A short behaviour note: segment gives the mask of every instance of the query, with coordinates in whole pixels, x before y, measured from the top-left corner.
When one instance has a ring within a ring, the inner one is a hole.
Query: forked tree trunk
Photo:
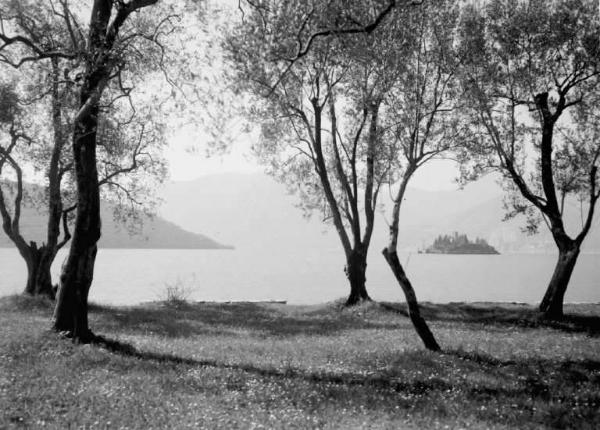
[[[35,294],[41,295],[45,295],[52,299],[55,299],[55,290],[52,283],[51,268],[52,263],[54,260],[55,254],[46,248],[42,248],[40,255],[36,277],[36,290]]]
[[[24,256],[28,272],[27,281],[25,289],[25,293],[31,295],[44,295],[54,300],[55,296],[52,284],[51,277],[51,265],[55,255],[45,246],[38,248],[34,241],[29,244],[29,252]]]
[[[367,265],[365,252],[357,251],[352,251],[347,260],[345,271],[350,284],[350,294],[346,302],[346,306],[352,306],[364,301],[370,301],[371,299],[368,294],[366,288],[366,269]]]
[[[563,317],[563,306],[565,293],[566,291],[580,252],[579,244],[572,242],[559,245],[559,256],[551,279],[539,308],[546,318],[555,319],[559,319]]]
[[[96,106],[91,113],[75,126],[73,141],[73,151],[77,190],[77,211],[70,251],[62,270],[54,317],[54,326],[55,330],[68,333],[75,341],[84,343],[91,341],[94,337],[88,327],[87,302],[88,294],[93,278],[94,265],[97,251],[96,244],[100,237],[101,224],[100,219],[100,202],[96,161],[96,134],[98,109]]]
[[[417,299],[413,288],[400,262],[396,251],[391,251],[386,247],[382,252],[403,291],[405,296],[410,318],[419,336],[423,342],[426,348],[432,351],[440,351],[441,349],[423,317],[421,316]]]

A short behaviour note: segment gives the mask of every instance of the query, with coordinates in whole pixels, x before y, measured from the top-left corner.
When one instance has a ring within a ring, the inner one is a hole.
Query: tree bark
[[[542,184],[547,203],[541,210],[550,221],[550,229],[559,251],[559,255],[552,278],[548,286],[539,308],[545,318],[560,319],[563,315],[563,308],[564,296],[567,288],[580,251],[581,242],[585,237],[589,228],[584,227],[578,238],[574,240],[569,237],[564,228],[562,208],[559,208],[556,192],[552,160],[553,148],[553,129],[557,120],[565,108],[565,94],[561,92],[555,113],[551,113],[548,93],[536,94],[535,101],[537,106],[542,115],[542,129],[541,154],[540,159]],[[595,187],[595,179],[596,171],[594,167],[591,172],[591,183],[590,216],[593,216]]]
[[[96,106],[89,115],[84,117],[75,127],[73,142],[74,165],[76,174],[77,196],[77,211],[70,251],[62,270],[54,317],[54,326],[55,330],[68,333],[75,341],[83,343],[91,341],[94,337],[89,329],[87,313],[87,298],[92,281],[97,248],[96,244],[100,237],[101,226],[100,213],[100,201],[96,160],[96,136],[98,107]]]
[[[69,337],[80,343],[85,343],[93,340],[94,336],[89,328],[88,317],[88,297],[89,291],[93,278],[93,272],[97,248],[95,245],[90,247],[80,254],[75,256],[69,255],[61,275],[60,284],[57,297],[57,302],[54,315],[54,329],[61,332],[66,332]]]
[[[31,242],[29,246],[29,252],[23,255],[27,266],[28,273],[26,286],[24,293],[31,295],[44,295],[52,299],[56,297],[53,289],[51,277],[51,265],[54,259],[54,253],[45,246],[38,248],[35,242]]]
[[[92,282],[98,241],[101,235],[100,198],[96,155],[97,139],[97,131],[100,99],[109,81],[113,78],[114,68],[118,65],[115,61],[114,46],[121,28],[131,13],[154,4],[158,0],[134,0],[127,2],[114,2],[110,0],[94,0],[91,12],[88,41],[85,58],[87,62],[79,97],[79,109],[73,120],[73,161],[77,194],[76,218],[70,250],[62,271],[54,316],[54,328],[59,331],[66,331],[78,342],[89,342],[95,338],[88,325],[88,294]]]
[[[36,290],[37,268],[38,270],[39,257],[36,249],[35,249],[30,246],[28,252],[26,254],[22,254],[24,258],[27,268],[27,280],[25,289],[24,293],[32,296],[35,295]]]
[[[423,317],[421,316],[417,299],[413,288],[399,260],[395,250],[391,251],[385,247],[382,252],[391,269],[399,283],[403,291],[405,296],[410,318],[419,336],[423,342],[426,348],[432,351],[440,351],[441,349]]]
[[[564,296],[566,291],[580,252],[580,245],[573,241],[559,246],[559,256],[551,279],[539,308],[545,317],[551,319],[559,319],[563,317],[563,310]]]
[[[55,298],[55,290],[52,283],[51,268],[52,263],[55,257],[55,253],[46,247],[42,247],[39,251],[39,258],[36,276],[36,284],[35,295],[45,295],[54,300]]]
[[[367,256],[365,251],[359,250],[355,250],[347,257],[347,264],[345,269],[346,275],[350,283],[350,294],[346,302],[346,306],[352,306],[364,301],[370,301],[371,299],[366,290],[366,272],[367,264],[366,260]]]

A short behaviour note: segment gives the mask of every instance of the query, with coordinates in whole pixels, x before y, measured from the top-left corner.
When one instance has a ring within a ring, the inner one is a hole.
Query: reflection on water
[[[343,256],[338,249],[318,250],[311,254],[275,251],[257,246],[252,249],[220,250],[143,250],[105,249],[99,251],[90,299],[96,302],[116,304],[131,304],[159,299],[163,296],[167,285],[180,281],[191,293],[190,299],[211,301],[264,300],[286,300],[290,303],[318,303],[332,300],[346,295],[348,290],[343,271]],[[495,301],[538,302],[550,277],[556,257],[552,255],[448,255],[404,254],[401,258],[421,300],[439,302],[462,301]],[[600,302],[600,255],[582,254],[580,258],[566,297],[569,302]],[[374,252],[370,256],[367,276],[368,290],[375,300],[401,301],[402,294],[380,253]],[[25,265],[15,249],[0,249],[0,265],[3,273],[0,285],[0,296],[22,291],[25,281]],[[52,274],[57,278],[65,252],[58,255]]]

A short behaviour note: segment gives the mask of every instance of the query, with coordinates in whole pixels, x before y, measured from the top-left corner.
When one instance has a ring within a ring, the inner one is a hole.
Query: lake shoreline
[[[105,249],[98,252],[90,300],[105,304],[128,305],[163,299],[169,289],[180,289],[188,294],[187,300],[202,301],[285,301],[291,304],[315,304],[334,300],[349,293],[348,281],[343,270],[345,262],[337,248],[309,254],[276,252],[266,248],[263,253],[241,249],[223,251],[205,250],[194,251]],[[538,303],[542,298],[556,263],[556,257],[548,255],[492,255],[401,254],[399,257],[414,287],[419,300],[443,303],[473,301]],[[600,278],[600,261],[596,255],[581,254],[565,298],[566,302],[600,302],[600,290],[596,280]],[[377,253],[371,253],[367,265],[367,290],[372,298],[379,301],[395,301],[403,299],[403,294],[384,259]],[[17,250],[0,249],[0,265],[3,269],[3,280],[0,284],[0,296],[20,292],[25,285],[27,269]],[[52,268],[53,282],[57,282],[66,253],[61,250]]]

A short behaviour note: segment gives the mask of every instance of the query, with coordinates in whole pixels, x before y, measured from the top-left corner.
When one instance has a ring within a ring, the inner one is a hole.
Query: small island
[[[455,231],[453,235],[441,235],[436,238],[431,246],[427,247],[423,252],[429,254],[499,254],[499,252],[482,238],[476,238],[474,242],[471,242],[465,234],[459,234]]]

